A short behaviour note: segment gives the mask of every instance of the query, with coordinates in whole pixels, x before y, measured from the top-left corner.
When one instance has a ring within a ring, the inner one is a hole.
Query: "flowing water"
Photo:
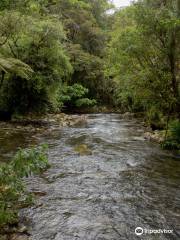
[[[138,239],[157,240],[175,240],[180,238],[180,161],[178,161],[169,153],[161,150],[159,146],[144,140],[142,126],[135,120],[123,120],[119,114],[89,114],[87,123],[78,126],[61,128],[54,126],[49,129],[29,133],[19,130],[19,136],[17,130],[8,138],[4,135],[1,142],[6,142],[6,150],[12,153],[18,146],[30,145],[32,143],[48,143],[49,147],[49,157],[51,164],[51,168],[40,177],[32,177],[26,180],[29,190],[40,193],[37,198],[38,204],[34,206],[21,211],[21,216],[29,227],[32,240],[134,240]],[[138,237],[134,232],[136,227],[141,227],[144,229],[164,229],[173,230],[173,234],[144,234]],[[0,152],[4,160],[6,156],[1,147]],[[85,148],[84,152],[77,151],[78,147]]]

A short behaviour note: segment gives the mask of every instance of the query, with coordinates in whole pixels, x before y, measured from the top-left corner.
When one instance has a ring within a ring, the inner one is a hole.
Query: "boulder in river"
[[[92,155],[92,151],[90,150],[86,144],[82,144],[77,146],[73,149],[78,153],[79,153],[80,156],[87,155]]]
[[[28,236],[25,234],[15,233],[11,235],[8,239],[13,240],[30,240],[29,236]]]
[[[135,117],[134,113],[127,112],[121,115],[123,119],[131,119]]]
[[[159,142],[157,143],[162,143],[164,141],[164,137],[161,135],[163,134],[158,131],[153,131],[155,132],[145,132],[144,134],[144,138],[150,141]]]

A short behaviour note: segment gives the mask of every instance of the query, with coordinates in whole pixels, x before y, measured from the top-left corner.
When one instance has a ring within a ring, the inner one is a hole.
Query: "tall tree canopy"
[[[115,22],[113,25],[113,30],[111,36],[111,40],[109,45],[107,66],[109,76],[113,76],[117,85],[116,96],[117,102],[123,108],[135,111],[147,111],[149,115],[158,112],[158,113],[166,116],[168,113],[180,111],[179,78],[178,70],[179,64],[179,54],[180,26],[179,13],[180,15],[179,1],[175,0],[166,1],[162,0],[153,1],[149,0],[143,0],[135,2],[134,5],[120,11],[115,14]]]
[[[91,1],[85,0],[53,0],[45,0],[37,1],[33,0],[21,1],[13,1],[5,0],[0,2],[0,52],[1,56],[0,67],[2,78],[0,91],[1,97],[0,104],[2,108],[6,108],[12,111],[18,111],[22,112],[26,111],[43,110],[57,110],[63,105],[59,101],[59,95],[63,92],[63,88],[67,85],[80,84],[89,89],[87,96],[101,100],[102,96],[106,97],[104,85],[105,85],[104,68],[104,62],[103,58],[107,39],[106,32],[106,25],[108,17],[106,13],[110,6],[107,0],[103,0],[99,1],[95,0]]]
[[[136,111],[144,112],[149,121],[156,119],[162,126],[170,115],[176,115],[180,112],[179,71],[180,5],[178,0],[137,0],[131,6],[114,11],[107,11],[113,7],[109,0],[28,0],[24,1],[18,0],[2,0],[0,6],[0,109],[7,109],[12,112],[39,111],[59,111],[64,105],[67,107],[76,105],[73,101],[111,105],[119,107],[123,111]],[[83,90],[83,95],[75,93]],[[81,98],[75,100],[73,96]]]

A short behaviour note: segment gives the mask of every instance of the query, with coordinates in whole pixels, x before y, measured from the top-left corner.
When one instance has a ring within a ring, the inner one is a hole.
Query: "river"
[[[49,147],[49,160],[52,167],[41,176],[31,177],[26,180],[27,187],[30,191],[42,193],[37,198],[38,205],[23,209],[20,214],[24,222],[28,225],[32,240],[134,240],[139,239],[156,240],[180,240],[180,163],[168,152],[162,151],[158,145],[145,140],[143,136],[144,130],[136,120],[123,120],[119,114],[90,114],[86,123],[77,126],[61,128],[57,126],[52,126],[48,129],[32,131],[17,129],[12,132],[6,129],[1,129],[0,145],[1,161],[4,161],[19,148],[33,144],[47,143]],[[173,234],[145,234],[138,236],[134,233],[137,226],[146,229],[160,229],[173,230]],[[85,152],[81,154],[76,150],[78,146],[86,148]]]

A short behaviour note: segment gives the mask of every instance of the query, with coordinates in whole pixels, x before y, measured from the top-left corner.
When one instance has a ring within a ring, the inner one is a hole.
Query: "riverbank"
[[[47,128],[54,125],[57,125],[61,127],[68,127],[73,126],[79,124],[86,123],[87,119],[87,115],[85,114],[90,114],[103,113],[108,114],[115,113],[120,114],[121,117],[126,120],[137,119],[141,123],[144,130],[145,131],[144,136],[145,139],[159,143],[163,142],[165,138],[165,131],[161,130],[155,130],[153,131],[145,122],[142,114],[140,113],[133,113],[127,112],[123,113],[118,109],[111,108],[103,106],[103,107],[85,109],[77,112],[75,111],[74,110],[74,114],[63,113],[51,114],[40,115],[34,114],[30,114],[23,116],[13,117],[12,121],[4,122],[0,122],[0,127],[2,128],[6,128],[8,129],[12,127],[16,129],[20,129],[21,128],[25,130],[34,131],[38,131],[42,129],[43,128]]]
[[[58,125],[63,127],[68,126],[72,126],[82,122],[84,122],[86,121],[86,117],[84,114],[83,116],[78,114],[71,115],[63,113],[59,113],[55,114],[50,114],[40,115],[30,114],[23,116],[19,117],[15,117],[11,120],[13,121],[9,121],[10,124],[26,126],[30,125],[35,126],[50,126],[54,124],[58,124]]]

